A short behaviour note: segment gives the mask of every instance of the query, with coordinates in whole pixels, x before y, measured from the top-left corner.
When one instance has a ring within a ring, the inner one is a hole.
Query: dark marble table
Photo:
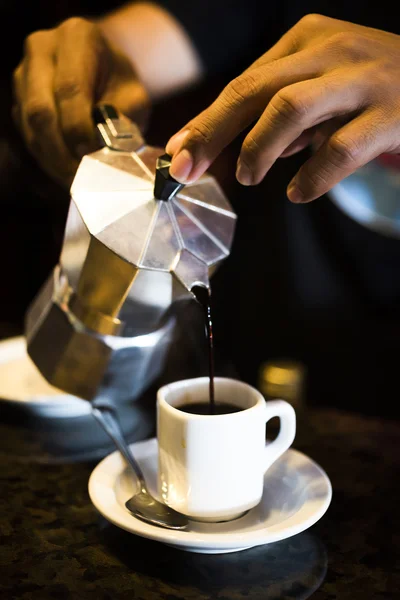
[[[101,518],[90,502],[87,487],[89,475],[100,457],[68,456],[68,452],[52,456],[44,440],[54,425],[39,423],[13,408],[0,407],[0,598],[24,600],[32,599],[157,600],[305,599],[311,596],[317,600],[372,600],[400,598],[400,524],[399,511],[400,423],[326,409],[311,409],[300,416],[295,447],[316,460],[327,471],[333,486],[333,501],[326,514],[310,529],[287,540],[231,554],[207,555],[187,553],[124,532]],[[64,439],[74,444],[74,427],[64,422]]]

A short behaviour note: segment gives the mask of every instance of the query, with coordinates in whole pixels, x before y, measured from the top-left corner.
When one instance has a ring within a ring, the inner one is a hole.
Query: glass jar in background
[[[296,412],[297,428],[301,427],[306,406],[305,388],[306,376],[306,368],[304,364],[296,360],[285,358],[276,358],[264,362],[259,369],[258,386],[259,391],[264,395],[266,401],[278,399],[285,400],[291,404]],[[268,424],[267,439],[274,439],[279,431],[279,419],[273,419]]]
[[[301,410],[304,406],[305,401],[304,392],[306,371],[305,367],[301,362],[290,359],[273,359],[262,364],[259,373],[259,390],[267,400],[278,399],[283,399],[291,403],[295,410]]]

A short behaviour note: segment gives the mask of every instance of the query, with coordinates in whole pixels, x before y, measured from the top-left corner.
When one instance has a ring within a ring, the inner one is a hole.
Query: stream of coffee
[[[214,381],[214,356],[213,333],[211,310],[211,293],[209,289],[204,286],[194,286],[191,290],[195,297],[202,307],[204,312],[206,333],[208,343],[209,357],[209,400],[210,414],[215,414],[215,404]]]

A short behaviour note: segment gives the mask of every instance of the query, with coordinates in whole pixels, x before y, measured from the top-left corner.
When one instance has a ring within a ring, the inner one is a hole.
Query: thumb
[[[101,98],[100,103],[111,104],[124,115],[134,121],[143,132],[147,128],[150,112],[150,104],[148,94],[142,85],[137,81],[131,81],[122,83],[115,87],[110,86],[109,90],[104,93]]]

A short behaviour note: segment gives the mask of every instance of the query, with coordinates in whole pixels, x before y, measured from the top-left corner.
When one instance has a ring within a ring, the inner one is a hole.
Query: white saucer
[[[65,393],[49,384],[41,374],[27,353],[25,336],[19,336],[0,341],[0,403],[10,403],[26,409],[38,415],[48,417],[75,417],[89,414],[91,410],[90,403],[71,395]]]
[[[331,483],[325,472],[313,461],[302,453],[290,448],[269,470],[265,476],[264,493],[260,504],[241,518],[231,522],[214,524],[191,521],[189,530],[183,531],[168,530],[142,522],[131,515],[125,507],[125,502],[134,492],[136,486],[130,471],[119,452],[114,452],[102,460],[95,468],[90,477],[88,487],[91,500],[99,512],[110,522],[126,531],[188,551],[211,554],[233,552],[278,541],[302,532],[318,521],[325,513],[330,503],[332,495]],[[134,455],[142,467],[152,493],[157,497],[157,440],[154,438],[131,445]]]

